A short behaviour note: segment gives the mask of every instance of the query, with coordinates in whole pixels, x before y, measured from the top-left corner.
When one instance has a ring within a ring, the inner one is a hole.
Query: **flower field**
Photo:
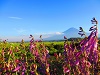
[[[20,43],[16,44],[12,43],[8,43],[6,40],[2,42],[0,42],[0,75],[100,75],[100,53],[98,41],[98,23],[96,19],[94,18],[90,21],[94,24],[93,25],[89,30],[91,32],[89,36],[86,36],[85,33],[82,27],[80,27],[80,30],[78,34],[82,36],[85,36],[80,42],[79,40],[77,46],[76,43],[73,39],[70,43],[64,35],[64,40],[63,44],[57,45],[51,44],[50,46],[45,44],[42,40],[42,35],[40,36],[40,40],[39,42],[34,40],[34,38],[31,34],[30,37],[30,43],[25,44],[23,39]]]

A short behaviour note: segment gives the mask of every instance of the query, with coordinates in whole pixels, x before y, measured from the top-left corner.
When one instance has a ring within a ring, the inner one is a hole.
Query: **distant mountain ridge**
[[[44,39],[45,40],[64,40],[64,36],[66,36],[68,38],[73,38],[71,37],[75,38],[76,37],[80,37],[79,33],[78,35],[79,30],[73,27],[72,27],[67,30],[63,32],[61,32],[63,33],[59,35],[55,35]]]
[[[79,32],[79,30],[73,27],[72,27],[67,30],[62,33],[65,33],[75,32]]]
[[[65,31],[61,33],[63,34],[58,35],[54,35],[44,39],[45,40],[64,40],[64,36],[66,36],[68,38],[84,38],[82,37],[78,34],[79,32],[79,30],[73,27],[70,28]],[[91,34],[86,32],[87,37],[89,34]],[[100,37],[100,34],[97,35]]]

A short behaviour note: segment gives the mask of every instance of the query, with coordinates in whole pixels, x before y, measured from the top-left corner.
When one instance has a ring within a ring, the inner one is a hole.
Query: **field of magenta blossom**
[[[18,45],[14,46],[12,42],[12,44],[7,42],[6,40],[0,43],[0,75],[100,75],[100,51],[98,47],[98,28],[97,24],[99,23],[97,21],[94,17],[91,21],[93,25],[89,30],[91,32],[89,36],[86,36],[84,31],[82,27],[80,27],[80,30],[78,34],[86,37],[83,40],[79,41],[77,46],[76,47],[74,39],[73,41],[69,43],[65,35],[64,38],[65,39],[64,46],[64,50],[63,52],[58,54],[59,53],[55,53],[52,55],[50,55],[50,50],[48,50],[44,43],[45,42],[42,42],[42,35],[40,35],[40,39],[41,41],[39,43],[36,41],[35,41],[33,36],[31,34],[30,37],[30,43],[27,47],[25,44],[23,39],[18,47]],[[9,45],[9,46],[7,45],[8,43]]]

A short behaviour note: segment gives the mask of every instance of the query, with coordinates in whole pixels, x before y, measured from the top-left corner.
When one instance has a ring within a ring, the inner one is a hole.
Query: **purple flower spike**
[[[64,39],[67,39],[66,35],[65,37],[64,35]]]
[[[20,68],[20,66],[17,67],[13,70],[14,72],[19,70]]]

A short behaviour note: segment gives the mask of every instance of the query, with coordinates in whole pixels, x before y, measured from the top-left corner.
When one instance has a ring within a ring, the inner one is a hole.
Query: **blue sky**
[[[96,17],[99,22],[100,20],[100,0],[0,0],[0,37],[10,37],[25,36],[29,36],[31,34],[35,35],[46,34],[57,34],[66,30],[70,28],[70,27],[74,27],[78,29],[81,25],[87,33],[89,29],[92,26],[90,21],[92,17]],[[100,25],[99,28],[100,29]],[[98,31],[100,32],[100,30]]]

